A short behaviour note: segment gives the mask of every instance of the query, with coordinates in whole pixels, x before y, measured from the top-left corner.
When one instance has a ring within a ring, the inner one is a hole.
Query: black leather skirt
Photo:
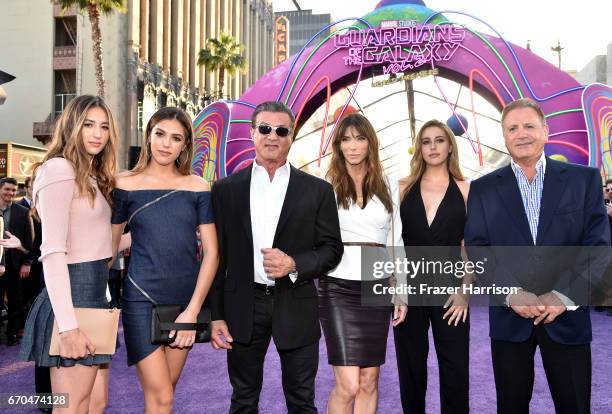
[[[392,306],[372,306],[362,304],[362,289],[364,283],[372,283],[329,277],[324,277],[319,280],[319,300],[320,320],[325,338],[329,365],[337,366],[349,366],[370,367],[384,365],[385,359],[388,333],[392,310]]]

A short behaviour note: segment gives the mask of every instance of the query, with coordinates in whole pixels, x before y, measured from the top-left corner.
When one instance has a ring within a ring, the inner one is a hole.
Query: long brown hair
[[[435,119],[424,122],[417,135],[414,145],[414,153],[410,165],[410,175],[400,180],[400,184],[405,184],[406,186],[401,195],[402,201],[414,184],[420,180],[424,173],[427,166],[423,158],[422,151],[423,134],[426,129],[432,127],[437,127],[442,130],[450,142],[451,150],[446,161],[449,175],[458,181],[463,181],[464,177],[459,166],[458,148],[455,136],[451,129],[444,123]]]
[[[96,195],[96,191],[90,180],[91,177],[95,178],[98,188],[107,201],[111,204],[111,193],[116,184],[114,178],[117,168],[117,131],[115,122],[111,111],[102,98],[90,95],[81,95],[71,100],[56,122],[53,137],[49,150],[41,162],[34,167],[34,178],[37,168],[44,162],[53,158],[62,157],[71,163],[74,169],[76,186],[81,196],[86,195],[93,205]],[[99,108],[105,111],[108,118],[109,128],[109,140],[100,153],[91,158],[87,152],[81,134],[88,111],[93,108]]]
[[[342,118],[335,131],[332,142],[333,151],[331,161],[326,176],[331,183],[337,196],[337,204],[339,208],[348,209],[351,201],[357,204],[357,193],[354,182],[347,171],[345,158],[340,148],[342,139],[348,128],[352,126],[362,135],[368,139],[368,154],[365,159],[366,167],[366,173],[364,178],[362,191],[364,208],[370,198],[377,196],[390,214],[394,210],[389,189],[385,182],[382,165],[379,156],[379,140],[373,127],[366,117],[358,113],[352,113]]]
[[[151,161],[151,152],[150,141],[153,128],[160,122],[166,120],[175,120],[179,122],[185,130],[185,148],[178,157],[175,162],[176,167],[180,174],[185,175],[190,175],[193,153],[193,136],[192,123],[188,113],[177,107],[166,107],[155,112],[148,122],[146,128],[143,138],[143,142],[138,161],[130,173],[135,174],[139,173],[145,170]]]

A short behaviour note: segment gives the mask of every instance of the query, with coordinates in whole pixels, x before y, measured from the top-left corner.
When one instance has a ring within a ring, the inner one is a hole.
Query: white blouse
[[[363,209],[354,203],[350,204],[348,209],[340,208],[338,211],[342,242],[378,243],[387,246],[403,246],[402,233],[402,227],[399,209],[400,204],[399,183],[395,180],[386,180],[389,184],[391,192],[393,207],[393,215],[388,212],[378,197],[374,196]],[[344,246],[343,256],[337,267],[330,272],[328,276],[349,280],[361,280],[361,246]]]

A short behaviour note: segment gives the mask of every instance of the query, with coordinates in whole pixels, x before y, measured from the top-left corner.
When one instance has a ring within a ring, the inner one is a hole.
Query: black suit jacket
[[[5,263],[7,267],[7,271],[13,270],[18,271],[22,264],[27,263],[32,264],[32,258],[31,254],[33,245],[33,227],[31,218],[29,215],[29,210],[21,205],[14,202],[10,206],[11,216],[8,231],[20,239],[22,246],[30,253],[26,254],[16,249],[5,249]]]
[[[33,267],[40,267],[42,268],[41,264],[38,260],[41,254],[40,250],[41,244],[41,236],[42,230],[40,221],[32,217],[32,221],[34,233],[34,237],[31,250],[29,256],[32,262]],[[31,205],[27,202],[25,198],[23,198],[17,203],[31,211]]]
[[[299,276],[294,284],[288,276],[276,280],[272,332],[276,346],[280,349],[291,349],[310,344],[320,338],[317,292],[313,279],[325,274],[339,264],[343,251],[336,205],[332,188],[329,183],[291,167],[289,183],[272,245],[294,258]],[[209,298],[213,320],[225,320],[235,341],[246,344],[251,340],[253,320],[254,290],[253,244],[250,211],[250,194],[251,168],[246,168],[220,181],[213,186],[212,196],[220,253],[220,265]]]
[[[22,198],[16,203],[28,209],[29,210],[31,206],[28,203],[25,198]]]

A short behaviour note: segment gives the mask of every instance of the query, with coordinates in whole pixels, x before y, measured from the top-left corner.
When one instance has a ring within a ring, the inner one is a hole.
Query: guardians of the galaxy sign
[[[358,31],[349,31],[345,33],[339,33],[334,36],[334,45],[340,49],[345,48],[349,50],[344,60],[346,66],[356,66],[372,64],[383,64],[383,74],[396,73],[411,70],[430,62],[446,61],[450,60],[465,37],[465,31],[462,27],[451,25],[421,25],[414,21],[384,21],[380,28],[374,28]]]

